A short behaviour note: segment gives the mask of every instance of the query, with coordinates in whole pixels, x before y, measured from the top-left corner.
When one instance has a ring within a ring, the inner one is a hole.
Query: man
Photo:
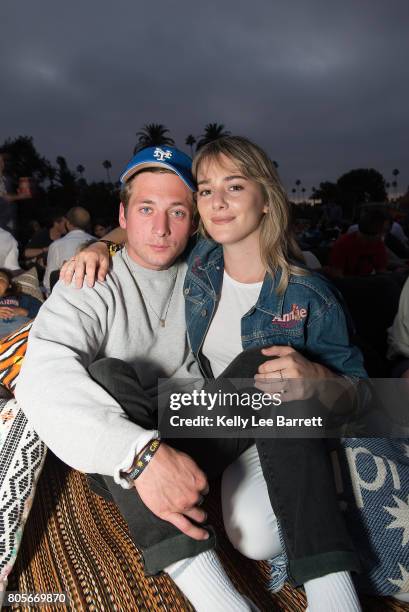
[[[67,231],[66,224],[66,219],[63,211],[58,209],[53,209],[48,213],[46,221],[46,227],[37,231],[30,239],[27,244],[24,251],[24,256],[27,263],[37,263],[41,268],[45,269],[48,251],[50,244],[65,235]]]
[[[18,244],[12,234],[5,230],[0,227],[0,268],[5,268],[8,270],[16,270],[20,269],[18,261]]]
[[[85,231],[90,225],[91,218],[89,213],[85,208],[77,206],[70,209],[65,216],[65,222],[67,233],[66,235],[56,240],[49,246],[47,260],[47,264],[45,273],[43,283],[47,290],[50,291],[50,276],[53,271],[59,270],[64,262],[74,255],[79,247],[91,240],[96,238]]]
[[[193,216],[191,160],[174,148],[147,148],[135,156],[121,177],[120,226],[127,231],[127,247],[114,257],[106,283],[80,291],[58,284],[34,323],[26,356],[18,382],[16,397],[40,436],[53,451],[70,465],[84,471],[113,476],[116,484],[105,478],[111,493],[127,521],[135,541],[142,552],[146,572],[154,574],[163,569],[169,574],[199,612],[203,610],[240,612],[250,610],[249,604],[234,588],[224,571],[213,549],[214,536],[201,526],[207,517],[199,505],[208,489],[206,473],[220,472],[253,443],[246,438],[216,441],[191,440],[179,441],[176,448],[158,440],[152,404],[157,400],[157,378],[184,379],[201,376],[188,346],[185,331],[183,285],[186,264],[178,260],[193,230]],[[266,480],[270,479],[273,445],[266,439],[260,459]],[[338,524],[337,537],[345,528]],[[112,372],[118,372],[112,385]],[[327,592],[335,593],[332,584]],[[128,491],[129,483],[136,491]]]
[[[51,449],[68,464],[83,471],[113,476],[115,482],[110,489],[118,503],[126,496],[132,505],[126,518],[143,554],[146,570],[151,573],[166,570],[198,610],[231,611],[247,611],[251,608],[228,579],[213,549],[213,534],[201,526],[207,516],[198,504],[208,490],[207,477],[191,458],[162,442],[146,470],[130,484],[127,475],[140,451],[159,435],[150,422],[142,420],[142,426],[129,419],[119,404],[98,384],[91,379],[87,369],[97,378],[98,362],[104,367],[104,357],[119,358],[132,366],[147,393],[146,402],[155,397],[158,377],[191,378],[201,375],[188,346],[185,330],[183,287],[186,264],[178,260],[193,230],[193,183],[190,158],[173,148],[167,148],[166,158],[161,149],[148,149],[136,155],[126,172],[127,180],[121,193],[120,224],[127,232],[127,247],[115,257],[107,282],[80,291],[58,283],[34,323],[16,394],[20,404],[40,436]]]
[[[388,229],[389,223],[388,217],[383,211],[377,210],[371,210],[363,213],[359,222],[357,231],[352,231],[341,236],[334,245],[330,255],[330,271],[335,276],[366,276],[375,273],[385,272],[387,267],[387,254],[383,238]]]

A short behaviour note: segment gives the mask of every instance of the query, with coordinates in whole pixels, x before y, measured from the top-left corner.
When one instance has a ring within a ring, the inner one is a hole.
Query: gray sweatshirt
[[[132,262],[124,249],[113,258],[112,267],[105,283],[97,282],[93,288],[85,287],[79,290],[59,282],[40,310],[30,333],[27,351],[16,387],[16,397],[31,424],[50,449],[70,466],[85,472],[110,475],[126,489],[130,485],[120,476],[120,471],[130,468],[136,453],[158,432],[145,430],[129,420],[119,404],[101,387],[90,378],[87,369],[92,362],[103,357],[114,357],[124,360],[135,368],[143,385],[153,398],[157,394],[157,377],[200,378],[199,369],[188,346],[185,324],[183,286],[186,264],[179,262],[166,271],[151,271]],[[164,316],[167,309],[165,328],[160,326],[158,316]]]

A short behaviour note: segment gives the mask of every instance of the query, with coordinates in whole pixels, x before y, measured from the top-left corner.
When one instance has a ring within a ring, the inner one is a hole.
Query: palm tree
[[[191,157],[193,157],[193,146],[196,142],[196,138],[191,134],[189,134],[186,139],[185,142],[186,145],[190,146]]]
[[[83,174],[85,170],[85,167],[83,165],[79,164],[80,165],[77,165],[76,169],[78,173],[79,173],[81,178],[83,177]]]
[[[301,184],[301,180],[299,179],[298,178],[295,182],[295,184],[297,188],[297,199],[299,196],[299,188]]]
[[[399,169],[395,168],[392,172],[393,176],[395,177],[395,179],[392,184],[395,189],[395,197],[397,194],[397,189],[398,183],[397,178],[400,173]]]
[[[174,141],[171,137],[166,135],[170,131],[163,124],[159,124],[151,123],[152,124],[147,124],[139,131],[136,134],[138,141],[134,149],[134,154],[143,148],[163,145],[166,146],[174,146]]]
[[[296,193],[296,189],[295,188],[291,188],[293,189],[291,190],[293,195],[294,197]],[[293,199],[294,202],[295,198],[295,196]]]
[[[303,201],[305,201],[305,196],[306,188],[304,187],[302,187],[301,191],[303,195]]]
[[[210,123],[205,126],[204,134],[200,138],[195,149],[198,150],[203,146],[208,143],[216,140],[225,136],[230,135],[230,132],[224,129],[224,124]]]
[[[113,167],[112,166],[111,162],[108,160],[104,160],[102,164],[106,171],[107,175],[107,180],[110,184],[111,180],[109,169]]]

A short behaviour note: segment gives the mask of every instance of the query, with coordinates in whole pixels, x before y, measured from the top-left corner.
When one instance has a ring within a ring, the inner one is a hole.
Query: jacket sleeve
[[[100,386],[90,378],[87,368],[97,356],[108,332],[108,309],[113,298],[107,287],[76,289],[59,283],[40,310],[30,333],[27,351],[16,386],[16,398],[35,430],[54,453],[69,465],[82,471],[114,476],[116,482],[126,488],[130,487],[120,475],[120,471],[130,468],[136,453],[158,432],[145,430],[129,420],[119,404]]]
[[[308,323],[307,342],[306,347],[311,358],[332,370],[337,374],[355,377],[366,378],[367,374],[364,367],[363,356],[359,348],[351,343],[349,330],[344,311],[339,303],[334,302]]]

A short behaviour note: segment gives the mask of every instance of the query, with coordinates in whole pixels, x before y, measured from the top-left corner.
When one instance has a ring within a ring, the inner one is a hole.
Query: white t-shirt
[[[18,270],[20,267],[18,261],[18,244],[12,234],[5,230],[0,227],[0,267],[5,268],[9,270]]]
[[[203,354],[209,360],[214,376],[219,376],[233,360],[243,350],[241,340],[241,319],[257,302],[263,282],[246,284],[233,279],[224,271],[222,290],[220,300],[215,314],[210,326],[203,345]]]
[[[409,277],[406,281],[401,293],[398,312],[395,317],[393,324],[388,330],[388,342],[389,346],[388,351],[388,358],[402,357],[409,357]]]
[[[91,240],[95,240],[95,237],[80,229],[78,229],[69,231],[64,237],[58,239],[50,244],[47,257],[47,265],[43,282],[44,285],[49,291],[50,287],[50,275],[54,270],[58,270],[62,267],[63,263],[76,254],[78,248],[84,244]]]

